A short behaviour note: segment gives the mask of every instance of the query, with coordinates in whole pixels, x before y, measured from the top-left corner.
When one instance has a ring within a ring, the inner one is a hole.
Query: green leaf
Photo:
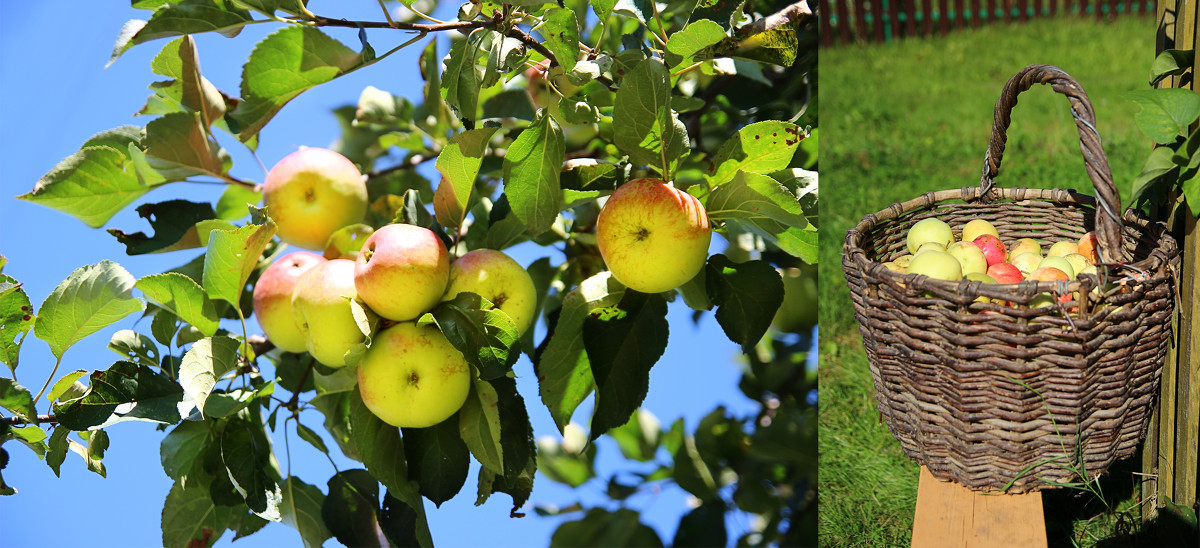
[[[520,134],[510,146],[504,159],[504,191],[507,196],[514,215],[522,221],[532,234],[536,236],[548,230],[554,222],[561,208],[561,195],[560,180],[563,161],[565,157],[565,139],[562,130],[549,114],[543,110],[538,119]]]
[[[732,180],[714,189],[705,200],[705,208],[711,220],[726,220],[730,225],[755,233],[773,243],[786,252],[812,264],[817,262],[817,230],[808,221],[798,197],[787,188],[771,177],[742,171],[737,173]]]
[[[1195,50],[1167,49],[1158,54],[1151,66],[1150,73],[1150,86],[1155,87],[1159,82],[1167,77],[1183,74],[1195,65]]]
[[[385,536],[392,546],[411,546],[432,547],[433,545],[422,500],[418,498],[415,506],[395,497],[389,491],[385,493],[380,515],[380,525]]]
[[[327,82],[372,62],[315,28],[307,26],[289,25],[273,33],[256,45],[243,69],[241,87],[242,101],[230,116],[233,120],[230,124],[242,142],[251,140],[285,104],[303,92],[317,85]]]
[[[536,108],[527,89],[508,89],[500,92],[486,99],[482,107],[482,119],[509,119],[531,121],[536,119]]]
[[[517,344],[518,334],[515,324],[503,311],[493,308],[492,304],[473,293],[463,293],[449,301],[442,302],[431,311],[439,328],[447,338],[479,372],[481,379],[488,380],[502,376],[508,372],[521,354],[513,347]]]
[[[606,271],[587,279],[564,297],[559,318],[553,329],[546,347],[537,361],[535,371],[539,381],[539,394],[560,431],[568,424],[577,407],[594,389],[593,373],[585,348],[583,334],[584,321],[593,310],[618,304],[624,294],[624,288]]]
[[[196,407],[203,415],[206,402],[218,379],[234,369],[237,365],[237,358],[240,341],[226,336],[204,338],[195,342],[184,356],[180,365],[178,380],[184,391],[184,401],[194,401]]]
[[[208,32],[218,32],[231,36],[240,31],[242,27],[255,21],[247,11],[224,6],[224,2],[219,3],[215,0],[189,0],[184,2],[167,4],[155,10],[149,21],[135,31],[127,23],[112,53],[110,64],[131,47],[142,43],[161,38]]]
[[[445,226],[457,227],[461,225],[473,191],[478,172],[489,143],[497,128],[483,128],[462,132],[452,137],[439,154],[436,163],[436,167],[443,177],[435,195],[434,208],[438,221]]]
[[[196,224],[216,217],[211,204],[192,202],[184,200],[171,200],[166,202],[141,204],[135,210],[141,218],[148,219],[154,231],[153,237],[147,236],[143,232],[127,233],[119,229],[111,228],[107,231],[126,247],[126,254],[131,255],[165,252],[199,247],[202,245]]]
[[[84,430],[98,426],[102,427],[128,420],[138,420],[174,424],[181,420],[177,406],[181,400],[183,392],[177,384],[161,373],[147,367],[125,361],[118,361],[107,370],[94,372],[91,376],[89,389],[82,397],[62,403],[56,403],[52,407],[60,425],[75,430]]]
[[[7,365],[13,375],[18,365],[20,348],[27,334],[35,326],[33,311],[28,295],[20,282],[9,276],[0,274],[0,363]],[[2,256],[0,256],[0,267],[2,267]]]
[[[67,449],[69,445],[67,436],[71,431],[68,427],[56,426],[47,444],[46,463],[59,478],[61,465],[65,459]]]
[[[164,437],[160,443],[160,459],[165,474],[180,483],[189,484],[191,476],[209,441],[209,421],[182,421]]]
[[[294,477],[287,477],[281,486],[282,496],[282,501],[280,505],[280,515],[282,523],[297,530],[300,534],[302,542],[306,548],[318,548],[328,539],[332,536],[322,519],[322,511],[326,497],[316,486],[310,485]]]
[[[78,268],[53,290],[40,307],[34,328],[36,337],[46,341],[55,357],[60,359],[68,348],[85,337],[133,313],[144,310],[145,304],[131,295],[136,281],[121,265],[106,260],[99,263]]]
[[[77,370],[65,375],[55,382],[50,390],[46,395],[46,399],[51,402],[55,402],[60,401],[64,402],[81,397],[88,392],[88,388],[77,380],[88,374],[86,370]]]
[[[501,442],[501,427],[498,403],[498,396],[495,389],[488,381],[475,379],[465,404],[458,413],[459,423],[459,434],[465,444],[481,465],[497,472],[504,473],[503,452]]]
[[[616,93],[613,111],[613,142],[620,150],[628,154],[632,163],[657,168],[665,179],[670,179],[680,162],[689,152],[687,130],[670,107],[671,86],[669,72],[663,63],[656,59],[647,59],[640,62],[624,78]]]
[[[571,487],[578,487],[595,477],[594,462],[596,453],[595,444],[587,444],[587,433],[575,423],[571,423],[564,430],[564,440],[559,443],[547,437],[538,440],[537,463],[538,471],[547,478]]]
[[[726,30],[710,19],[700,19],[690,23],[680,30],[669,37],[666,44],[666,50],[680,57],[680,61],[674,66],[685,66],[693,63],[697,54],[727,37]]]
[[[583,336],[596,384],[596,408],[592,418],[590,439],[594,440],[610,429],[625,424],[644,399],[649,387],[649,372],[665,350],[668,337],[667,309],[665,300],[659,294],[644,294],[627,290],[613,316],[592,314],[584,322]]]
[[[239,418],[228,421],[219,439],[222,460],[236,489],[245,499],[247,507],[260,516],[278,522],[281,518],[279,505],[282,501],[282,493],[280,487],[271,476],[269,469],[272,452],[269,441],[261,423]]]
[[[160,355],[158,347],[151,338],[131,330],[121,330],[114,334],[109,343],[108,348],[120,355],[125,359],[133,361],[141,365],[152,367],[160,366]]]
[[[727,533],[725,523],[725,508],[723,504],[709,501],[693,509],[681,518],[671,546],[679,547],[725,546],[727,542]]]
[[[499,411],[502,454],[504,458],[504,469],[502,474],[497,474],[492,490],[507,493],[513,498],[513,511],[524,505],[531,493],[536,462],[536,451],[532,428],[525,403],[516,388],[515,379],[506,376],[490,381],[497,394]]]
[[[217,203],[215,216],[220,219],[231,221],[241,219],[249,215],[249,206],[261,201],[262,193],[253,188],[237,184],[228,184]]]
[[[364,404],[359,393],[356,391],[348,392],[350,428],[350,435],[359,458],[371,474],[392,493],[412,506],[420,505],[417,485],[415,481],[411,482],[407,462],[405,458],[405,443],[402,439],[398,428],[385,423],[373,414]]]
[[[381,537],[383,532],[380,526],[381,509],[380,505],[378,483],[365,469],[353,469],[339,472],[328,480],[328,493],[320,507],[320,519],[329,529],[328,533],[345,546],[381,546]]]
[[[795,62],[799,50],[800,18],[795,18],[770,30],[747,35],[737,34],[724,40],[713,47],[709,55],[714,58],[724,56],[787,67]]]
[[[233,0],[237,5],[258,11],[267,15],[272,15],[277,11],[282,11],[294,15],[303,15],[307,0]]]
[[[680,445],[673,455],[675,465],[673,478],[681,488],[703,501],[713,500],[716,496],[718,486],[708,466],[703,460],[696,447],[695,439],[691,435],[684,434]]]
[[[177,316],[182,320],[191,324],[207,336],[214,336],[219,326],[219,320],[214,303],[204,293],[203,288],[189,277],[181,273],[170,272],[142,277],[135,286],[144,293],[149,301]]]
[[[1192,171],[1190,176],[1181,183],[1182,190],[1191,213],[1194,218],[1200,218],[1200,171]]]
[[[205,415],[210,418],[222,418],[232,416],[256,401],[269,397],[274,392],[275,382],[271,381],[258,388],[239,388],[226,392],[214,392],[207,398],[204,411]]]
[[[301,423],[297,422],[296,424],[298,436],[323,453],[328,455],[329,453],[328,449],[321,437],[314,431]]]
[[[716,22],[723,30],[730,30],[736,23],[735,19],[741,12],[744,0],[698,0],[689,17],[689,25],[701,20],[706,19]]]
[[[650,412],[640,407],[624,425],[611,429],[608,433],[617,443],[622,454],[628,459],[644,462],[654,461],[661,437],[661,425],[656,417]]]
[[[555,7],[547,11],[543,17],[543,23],[538,29],[545,38],[544,45],[551,51],[564,70],[571,71],[575,67],[579,53],[579,44],[580,40],[576,15],[571,9]]]
[[[0,406],[12,412],[28,421],[34,421],[37,415],[32,393],[27,389],[19,384],[15,380],[0,376]]]
[[[455,416],[428,428],[403,428],[405,455],[411,477],[415,478],[418,484],[420,493],[438,506],[458,493],[466,479],[469,467],[469,452],[458,431],[459,420]]]
[[[149,166],[169,180],[182,180],[190,176],[205,175],[222,178],[231,166],[228,154],[211,139],[200,113],[178,112],[163,115],[147,124],[143,143]]]
[[[1170,144],[1180,135],[1187,135],[1189,126],[1200,116],[1200,97],[1194,90],[1174,88],[1163,88],[1161,89],[1129,91],[1123,96],[1142,107],[1134,117],[1135,123],[1142,132],[1159,144]]]
[[[663,546],[662,540],[652,528],[640,522],[639,513],[633,509],[621,508],[613,512],[602,508],[591,508],[583,519],[563,523],[552,535],[550,547],[593,546]]]
[[[45,442],[48,436],[45,430],[44,431],[40,426],[13,427],[7,431],[14,439],[30,448],[40,459],[44,459],[47,450],[47,446]],[[0,454],[0,469],[2,469],[7,463]]]
[[[251,273],[256,268],[263,251],[274,235],[275,231],[275,223],[268,218],[264,225],[249,224],[233,231],[213,230],[210,234],[204,263],[203,286],[208,296],[213,299],[221,299],[239,307],[242,292]]]
[[[749,353],[764,335],[783,299],[784,289],[780,274],[767,262],[760,260],[735,263],[720,253],[711,257],[706,268],[706,281],[708,292],[717,308],[715,316],[730,340],[741,345],[743,352]]]
[[[217,505],[212,499],[207,488],[199,485],[192,485],[186,488],[179,482],[175,482],[167,496],[163,508],[161,525],[163,546],[212,546],[235,520],[238,513],[246,510],[234,507]]]
[[[805,137],[798,126],[789,122],[777,121],[761,121],[743,127],[720,147],[712,159],[717,171],[709,179],[713,186],[720,185],[732,179],[740,171],[762,174],[767,174],[787,168],[795,153],[799,144]]]
[[[92,228],[100,228],[114,215],[158,184],[162,180],[144,181],[135,169],[134,162],[124,151],[107,146],[88,146],[63,160],[37,182],[32,191],[17,198],[49,207],[76,217]]]
[[[1174,160],[1175,152],[1173,148],[1165,146],[1153,148],[1139,174],[1134,178],[1130,195],[1130,203],[1137,203],[1143,195],[1158,179],[1179,166]]]

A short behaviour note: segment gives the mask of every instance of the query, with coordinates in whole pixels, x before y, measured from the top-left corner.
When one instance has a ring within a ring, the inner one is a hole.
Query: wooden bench
[[[1045,548],[1047,543],[1041,493],[1037,492],[1019,495],[976,493],[957,483],[939,481],[922,465],[920,475],[912,538],[912,548],[990,548],[997,547]]]

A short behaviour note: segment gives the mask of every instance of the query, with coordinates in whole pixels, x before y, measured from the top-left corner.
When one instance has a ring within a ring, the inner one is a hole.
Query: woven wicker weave
[[[879,409],[906,454],[926,465],[937,478],[958,481],[974,490],[1019,493],[1044,489],[1076,479],[1071,467],[1095,478],[1116,460],[1133,455],[1146,430],[1156,399],[1163,360],[1169,342],[1178,256],[1177,244],[1164,227],[1128,211],[1118,218],[1120,200],[1095,128],[1093,109],[1081,86],[1059,68],[1041,65],[1027,67],[1008,81],[996,105],[993,132],[979,186],[928,193],[867,216],[847,233],[843,251],[843,265],[871,368]],[[992,221],[1006,245],[1026,236],[1047,245],[1095,231],[1101,256],[1100,274],[1071,281],[988,285],[973,281],[951,282],[891,271],[881,264],[907,252],[904,238],[915,221],[932,216],[949,223],[957,235],[968,220],[980,218]],[[1085,167],[1100,200],[1071,191],[996,187],[992,181],[999,172],[1010,114],[1019,94],[1041,82],[1069,99],[1079,134]],[[1049,307],[1029,307],[1030,301],[1044,292],[1072,296],[1072,301]]]

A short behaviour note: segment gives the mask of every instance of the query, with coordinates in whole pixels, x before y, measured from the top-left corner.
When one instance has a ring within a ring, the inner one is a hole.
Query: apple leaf
[[[243,100],[228,117],[230,126],[243,142],[250,141],[285,104],[303,92],[315,86],[329,81],[378,60],[357,53],[313,26],[289,25],[271,34],[256,45],[243,69],[240,89]]]
[[[268,218],[264,225],[249,224],[235,230],[214,230],[210,233],[204,262],[203,279],[203,287],[210,298],[225,300],[238,308],[242,292],[251,273],[256,267],[263,251],[275,233],[275,223]]]
[[[294,15],[302,15],[304,12],[304,5],[308,0],[237,0],[237,3],[264,14],[271,16],[277,11],[282,11]]]
[[[494,387],[488,381],[475,379],[466,402],[458,413],[460,437],[481,465],[497,472],[503,472],[503,450],[501,442],[501,426],[498,405],[498,396]]]
[[[587,279],[564,297],[557,322],[553,327],[549,341],[536,362],[535,372],[539,380],[539,394],[561,432],[569,422],[577,407],[592,392],[594,385],[592,370],[584,345],[583,334],[584,321],[593,310],[618,304],[624,294],[624,288],[606,271]]]
[[[145,147],[147,164],[165,178],[171,180],[182,180],[195,175],[205,175],[221,178],[227,173],[232,164],[227,152],[222,149],[209,136],[200,113],[178,112],[163,115],[147,124],[145,137],[142,142]]]
[[[11,374],[15,375],[15,370],[18,365],[20,348],[27,334],[34,326],[34,320],[33,309],[28,296],[20,282],[9,276],[0,274],[0,361],[9,367]]]
[[[1151,66],[1150,73],[1150,85],[1155,88],[1160,81],[1168,77],[1183,74],[1195,65],[1195,50],[1165,49],[1156,57]]]
[[[498,128],[493,127],[465,131],[454,136],[440,152],[436,161],[436,168],[444,176],[435,194],[434,207],[438,221],[445,226],[457,227],[461,225],[473,191],[478,172],[490,140]]]
[[[206,416],[210,418],[221,418],[233,416],[256,401],[261,399],[268,398],[274,393],[275,381],[271,381],[257,388],[238,388],[228,391],[215,391],[207,398],[204,411]]]
[[[282,500],[280,507],[281,523],[298,530],[305,548],[318,548],[332,536],[326,526],[327,520],[321,520],[327,498],[317,487],[306,483],[295,477],[290,476],[283,481],[281,488]]]
[[[178,380],[184,391],[184,400],[193,402],[203,415],[206,402],[218,379],[236,367],[238,350],[241,344],[237,339],[225,336],[203,338],[193,344],[181,361]]]
[[[135,210],[141,218],[148,219],[155,235],[150,237],[141,232],[130,234],[118,229],[111,228],[107,231],[126,246],[126,254],[131,255],[157,253],[194,248],[202,246],[196,224],[216,217],[211,204],[194,202],[183,200],[170,200],[165,202],[140,204]]]
[[[573,423],[564,431],[564,443],[559,443],[551,439],[539,440],[537,458],[538,471],[548,479],[572,487],[578,487],[596,476],[594,463],[596,453],[595,444],[589,445],[580,452],[567,451],[563,448],[566,443],[565,438],[578,434],[581,444],[586,441],[586,432]]]
[[[694,63],[696,55],[711,46],[719,42],[727,37],[726,31],[717,23],[708,19],[700,19],[687,24],[682,30],[671,34],[666,43],[666,50],[679,57],[679,61],[673,64],[677,67]]]
[[[507,196],[514,215],[523,222],[535,237],[549,229],[555,220],[561,208],[561,197],[560,180],[563,161],[565,157],[565,139],[562,130],[544,108],[536,121],[522,132],[509,147],[503,162],[504,191]]]
[[[817,230],[808,220],[798,197],[779,182],[769,176],[740,171],[728,182],[714,189],[705,200],[705,208],[711,220],[724,220],[731,225],[759,235],[775,244],[786,252],[812,264],[817,262]]]
[[[134,161],[127,152],[106,145],[84,146],[79,151],[61,161],[49,172],[42,176],[31,191],[16,198],[50,207],[73,216],[94,229],[104,225],[111,217],[161,182],[161,178],[149,181],[142,179],[134,165]]]
[[[517,390],[515,380],[506,376],[489,381],[497,394],[504,470],[494,472],[481,468],[480,478],[490,477],[492,481],[491,489],[484,492],[481,484],[480,496],[486,500],[486,495],[496,491],[508,494],[512,497],[514,511],[524,505],[531,493],[536,465],[536,452],[532,428],[525,403]]]
[[[623,426],[614,428],[607,433],[616,442],[623,456],[627,459],[643,462],[653,461],[661,441],[661,425],[656,417],[648,410],[640,407]]]
[[[142,311],[145,307],[143,302],[133,297],[132,290],[136,282],[132,275],[115,262],[103,261],[99,263],[78,268],[54,289],[40,307],[34,326],[35,336],[47,342],[56,358],[60,359],[68,348],[85,337],[133,313]]]
[[[172,80],[154,83],[150,87],[155,93],[141,113],[149,113],[146,108],[152,108],[156,98],[168,104],[178,105],[178,108],[152,113],[157,114],[165,114],[185,109],[200,113],[203,124],[207,127],[217,123],[221,126],[225,125],[222,119],[229,105],[220,91],[206,79],[201,76],[197,51],[193,37],[189,35],[170,41],[153,59],[151,66],[153,73],[171,78]]]
[[[1170,147],[1155,147],[1149,154],[1141,172],[1134,178],[1129,199],[1130,203],[1136,203],[1151,186],[1156,181],[1161,177],[1172,170],[1180,167],[1174,160],[1175,151]]]
[[[67,437],[71,431],[68,427],[55,427],[47,443],[46,462],[56,476],[60,477],[60,468],[65,458],[68,447],[68,442]]]
[[[188,276],[175,272],[145,276],[137,282],[136,287],[144,293],[149,301],[177,316],[182,320],[191,324],[207,336],[214,336],[219,326],[219,318],[214,304],[204,292],[203,288]]]
[[[579,52],[579,35],[577,18],[575,12],[568,8],[555,7],[544,13],[542,26],[538,29],[545,38],[544,45],[552,52],[559,63],[565,71],[572,71],[576,65]]]
[[[766,174],[782,170],[788,167],[801,141],[807,137],[798,126],[789,122],[771,120],[758,122],[742,127],[719,148],[712,159],[717,171],[710,177],[710,183],[714,186],[720,185],[732,179],[740,171],[762,174]]]
[[[164,437],[160,443],[160,458],[163,469],[166,475],[177,481],[188,482],[188,478],[192,475],[209,441],[210,427],[211,422],[205,421],[182,421]]]
[[[88,392],[89,388],[77,380],[88,374],[87,370],[76,370],[76,371],[66,374],[54,383],[46,395],[46,399],[51,402],[61,401],[64,402],[78,398],[82,396]]]
[[[686,129],[670,107],[671,88],[669,72],[663,63],[656,59],[647,59],[638,63],[624,78],[615,95],[613,110],[613,143],[629,156],[631,163],[657,168],[664,178],[669,180],[682,159],[690,153]]]
[[[210,489],[201,484],[190,484],[186,489],[181,482],[176,481],[167,496],[163,508],[161,525],[163,546],[211,546],[221,537],[227,528],[234,525],[238,513],[246,511],[233,506],[217,505],[210,496]]]
[[[763,63],[769,63],[785,67],[791,66],[796,60],[800,47],[800,30],[801,19],[797,17],[764,32],[757,32],[749,35],[738,33],[713,46],[708,54],[712,58],[725,56]]]
[[[127,23],[111,55],[109,65],[131,47],[149,41],[162,38],[209,32],[219,32],[228,36],[236,35],[243,26],[254,22],[249,12],[211,0],[191,0],[187,2],[165,4],[156,9],[148,21],[135,30],[131,26],[135,21]]]
[[[628,508],[622,508],[612,511],[599,507],[593,507],[580,520],[563,522],[553,534],[550,543],[551,548],[560,548],[570,546],[663,546],[662,540],[654,529],[641,522],[639,512]]]
[[[689,26],[701,20],[706,19],[716,22],[724,30],[730,30],[734,25],[734,19],[740,16],[744,2],[740,1],[720,0],[698,0],[689,17]]]
[[[1127,91],[1124,96],[1141,107],[1134,117],[1134,122],[1141,131],[1159,144],[1164,145],[1174,142],[1178,136],[1188,134],[1188,128],[1200,115],[1200,97],[1193,90],[1180,88],[1159,88],[1161,89]]]
[[[706,269],[706,282],[708,293],[717,307],[715,317],[731,341],[741,345],[743,352],[749,353],[765,333],[782,302],[784,289],[781,275],[767,262],[758,259],[737,264],[721,254],[711,256]]]
[[[218,219],[231,221],[245,218],[249,213],[249,206],[261,202],[262,192],[253,188],[237,184],[229,184],[217,202],[215,214]]]
[[[488,380],[505,375],[520,356],[520,352],[513,346],[517,344],[518,334],[515,325],[508,315],[474,293],[462,293],[450,301],[441,302],[431,313],[439,328],[447,338],[479,372],[480,378]]]
[[[328,448],[321,437],[312,429],[297,421],[296,423],[297,433],[300,438],[307,442],[319,451],[327,455],[329,454]]]
[[[393,496],[391,492],[387,491],[384,496],[379,520],[380,526],[387,540],[394,546],[409,546],[432,547],[433,544],[422,501],[418,498],[416,507]]]
[[[382,532],[380,525],[381,512],[378,483],[365,469],[343,470],[331,477],[328,482],[328,494],[321,503],[318,522],[328,527],[328,533],[345,546],[379,546]]]
[[[399,429],[384,422],[374,415],[364,404],[358,390],[348,392],[350,432],[350,437],[359,458],[373,477],[385,486],[393,494],[413,506],[420,504],[420,498],[416,481],[410,481],[410,475],[405,455],[405,441],[401,438]]]
[[[437,424],[426,428],[403,428],[404,448],[410,476],[416,479],[420,493],[438,506],[456,495],[464,484],[468,473],[470,458],[468,448],[460,437],[458,430],[459,419],[456,415]]]
[[[10,428],[7,432],[16,440],[26,446],[37,455],[39,459],[44,459],[47,450],[47,446],[45,442],[48,436],[45,430],[39,426],[35,426],[16,427]]]
[[[269,440],[261,422],[238,417],[229,419],[219,438],[221,456],[229,477],[238,493],[244,497],[247,507],[261,517],[275,521],[281,521],[279,505],[282,501],[282,492],[280,487],[272,477],[269,469],[272,452]]]
[[[60,425],[73,430],[85,430],[98,426],[102,427],[129,420],[138,420],[174,424],[181,420],[177,405],[182,400],[183,390],[167,376],[148,367],[125,361],[117,361],[108,370],[92,372],[89,389],[83,396],[63,403],[56,403],[52,407]]]
[[[27,389],[16,382],[15,380],[4,377],[0,377],[0,406],[8,410],[29,421],[33,421],[37,415],[32,393]]]
[[[590,440],[594,440],[611,428],[623,426],[643,401],[648,390],[650,369],[665,352],[668,336],[667,309],[665,300],[659,294],[646,294],[627,290],[619,304],[587,317],[584,322],[583,337],[596,385],[596,406],[591,425]]]
[[[155,367],[160,366],[160,353],[158,347],[152,339],[140,333],[130,330],[120,330],[114,334],[110,340],[108,348],[121,355],[124,360],[129,360],[144,366]]]

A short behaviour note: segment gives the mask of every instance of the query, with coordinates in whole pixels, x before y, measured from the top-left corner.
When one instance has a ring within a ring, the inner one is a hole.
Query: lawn
[[[1154,19],[1131,16],[1111,23],[1067,18],[959,32],[947,37],[825,49],[820,54],[822,137],[821,317],[820,534],[822,546],[893,546],[909,544],[920,467],[904,455],[877,413],[869,370],[842,273],[840,255],[846,231],[867,214],[928,191],[978,185],[996,100],[1006,80],[1026,64],[1054,64],[1078,79],[1096,108],[1097,124],[1119,190],[1126,200],[1151,144],[1133,125],[1136,106],[1121,96],[1127,91],[1146,88],[1150,63],[1154,56]],[[999,185],[1090,190],[1067,100],[1043,85],[1022,94],[1013,115]],[[1104,500],[1079,491],[1059,490],[1044,494],[1050,545],[1119,545],[1134,542],[1138,517],[1136,461],[1119,462],[1102,482]]]

